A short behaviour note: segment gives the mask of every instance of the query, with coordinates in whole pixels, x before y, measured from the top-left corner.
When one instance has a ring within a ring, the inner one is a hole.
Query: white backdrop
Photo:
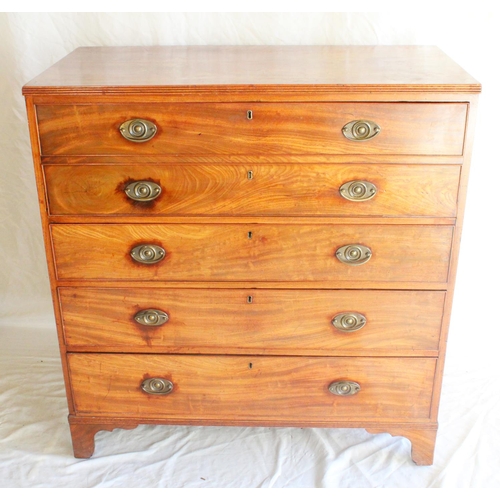
[[[151,479],[143,485],[243,486],[390,486],[500,486],[495,474],[500,468],[500,461],[494,450],[500,448],[499,422],[500,410],[500,377],[497,367],[500,328],[497,312],[499,298],[498,205],[500,184],[499,129],[498,14],[494,13],[441,13],[425,11],[404,13],[77,13],[0,14],[0,342],[0,355],[10,376],[0,378],[0,441],[0,468],[0,485],[62,485],[66,482],[58,472],[27,474],[33,455],[48,451],[39,444],[30,447],[30,435],[23,435],[21,428],[38,420],[49,425],[56,411],[58,423],[53,432],[61,432],[60,447],[50,451],[59,461],[53,472],[81,462],[69,459],[69,434],[64,424],[65,408],[48,280],[21,86],[77,47],[103,45],[282,45],[356,44],[361,45],[437,45],[483,84],[477,129],[442,400],[436,462],[433,467],[416,469],[408,462],[406,441],[380,436],[372,437],[360,431],[323,431],[308,435],[311,459],[307,472],[292,465],[276,451],[281,439],[300,439],[298,431],[242,432],[248,441],[253,435],[275,458],[268,471],[257,458],[247,469],[244,481],[231,466],[239,448],[220,467],[227,467],[214,483],[191,483],[182,475],[163,481]],[[44,398],[18,429],[8,416],[23,411],[23,392],[11,388],[23,384],[15,374],[26,358],[41,378],[48,376],[58,395],[57,404],[44,412]],[[240,435],[234,431],[181,430],[181,440],[194,431],[200,443]],[[127,485],[121,473],[108,474],[104,484],[98,472],[90,476],[91,465],[86,465],[87,485]],[[117,431],[97,437],[106,440],[100,451],[110,465],[115,463],[110,451],[122,434]],[[352,469],[356,443],[373,451]],[[126,443],[148,431],[150,437],[161,431],[143,427],[123,435]],[[322,449],[333,434],[341,444],[339,449]],[[16,454],[19,441],[25,440],[21,457]],[[175,458],[192,464],[189,453]],[[137,454],[133,460],[144,465],[144,456]],[[77,472],[71,480],[77,485],[81,478]],[[348,464],[349,475],[345,475],[344,463]],[[46,360],[44,369],[36,362]],[[387,445],[392,452],[381,451]]]

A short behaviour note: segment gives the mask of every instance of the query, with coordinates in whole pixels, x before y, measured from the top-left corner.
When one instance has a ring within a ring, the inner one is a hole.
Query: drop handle
[[[339,190],[341,196],[346,199],[350,201],[359,202],[363,202],[371,200],[377,193],[377,187],[372,183],[368,181],[350,181],[342,185]]]
[[[161,326],[162,325],[169,321],[169,315],[165,312],[160,310],[154,309],[147,309],[139,311],[134,317],[134,320],[138,323],[144,326],[153,327]]]
[[[381,130],[380,126],[376,123],[370,120],[354,120],[344,125],[342,132],[345,138],[352,141],[358,141],[358,142],[370,140],[379,134]]]
[[[148,120],[136,118],[124,122],[120,125],[119,130],[122,136],[129,141],[139,143],[146,142],[152,139],[157,132],[157,126],[152,122]]]
[[[134,201],[143,202],[147,202],[151,201],[155,199],[160,195],[162,190],[160,185],[152,181],[141,180],[139,181],[135,181],[129,184],[125,187],[124,191],[127,197]]]
[[[351,244],[340,247],[336,250],[335,254],[338,260],[341,262],[351,266],[355,266],[362,265],[369,261],[372,256],[372,252],[370,248],[364,245],[358,244]]]
[[[159,262],[164,259],[166,255],[166,251],[161,247],[157,245],[151,244],[145,244],[136,246],[130,251],[130,255],[132,259],[139,263],[149,265],[155,264]]]
[[[361,388],[359,383],[353,381],[345,380],[341,380],[339,381],[333,382],[329,385],[328,389],[330,393],[336,396],[352,396],[358,393]]]
[[[348,333],[357,331],[364,327],[367,321],[365,316],[359,313],[353,312],[346,312],[338,314],[333,318],[331,322],[334,327],[339,331]]]
[[[145,392],[149,394],[156,395],[165,395],[169,394],[173,391],[174,385],[170,380],[161,378],[150,378],[144,380],[141,384],[141,389]]]

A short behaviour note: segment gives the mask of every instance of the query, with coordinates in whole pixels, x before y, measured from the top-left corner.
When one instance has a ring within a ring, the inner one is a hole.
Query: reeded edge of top
[[[250,92],[258,92],[263,94],[308,92],[325,93],[338,93],[357,92],[361,93],[378,92],[406,92],[445,93],[480,93],[482,89],[481,84],[477,83],[469,84],[433,84],[418,85],[396,84],[310,85],[253,85],[210,85],[188,86],[63,86],[37,86],[25,85],[22,89],[23,95],[80,95],[84,96],[125,95],[137,94],[144,95],[177,94],[193,94],[216,93],[220,94]]]

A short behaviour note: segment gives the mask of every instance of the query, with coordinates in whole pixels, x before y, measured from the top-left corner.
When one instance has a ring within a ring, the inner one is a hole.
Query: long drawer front
[[[59,288],[65,339],[68,348],[135,349],[162,349],[169,352],[201,352],[237,354],[241,352],[322,355],[336,355],[340,352],[355,355],[385,355],[392,354],[412,356],[437,353],[445,293],[440,291],[398,291],[215,289],[125,289]]]
[[[122,164],[118,165],[87,165],[83,166],[49,165],[44,166],[50,213],[54,215],[258,215],[270,216],[274,215],[384,216],[455,217],[456,211],[460,165],[295,165],[291,164],[273,165],[254,164],[224,165],[166,164],[136,165]]]
[[[400,281],[446,283],[450,251],[453,230],[452,226],[384,225],[360,225],[338,226],[324,225],[226,224],[146,224],[142,225],[98,224],[66,225],[51,225],[58,279],[126,280],[257,281],[297,281],[330,280],[363,282],[370,281],[396,282]]]
[[[76,354],[68,354],[70,377],[77,414],[110,415],[150,418],[159,417],[195,420],[213,419],[232,421],[240,419],[272,420],[323,422],[339,419],[428,419],[436,360],[431,358],[355,358],[228,356],[150,355]],[[145,392],[143,386],[152,392]],[[153,393],[159,390],[166,393]],[[352,395],[341,395],[346,392]]]
[[[463,103],[350,103],[140,103],[93,105],[37,105],[37,115],[42,155],[207,155],[334,154],[462,155],[467,111],[467,105]],[[121,131],[126,130],[140,141],[155,129],[155,135],[143,142],[133,142],[123,136]],[[148,120],[140,123],[132,124],[133,119]]]

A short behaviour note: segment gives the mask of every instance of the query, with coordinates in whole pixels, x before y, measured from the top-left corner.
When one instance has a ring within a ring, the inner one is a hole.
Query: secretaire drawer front
[[[57,215],[258,215],[403,216],[455,217],[456,211],[460,166],[456,165],[295,165],[291,164],[273,165],[194,165],[170,164],[124,165],[87,165],[83,166],[49,165],[44,166],[50,213]]]
[[[416,351],[437,351],[445,294],[439,291],[389,291],[212,289],[125,289],[59,288],[66,344],[70,347],[165,348],[172,352],[204,352],[237,353],[244,349],[259,352],[334,354],[340,350],[354,354],[365,350],[377,356],[392,351],[411,356]]]
[[[428,418],[436,360],[431,358],[330,358],[238,356],[141,355],[86,354],[68,354],[69,372],[77,414],[116,415],[139,417],[166,417],[199,420],[215,418],[222,421],[238,418],[299,421],[305,419],[318,422],[344,418],[382,419],[387,418]],[[341,381],[340,389],[334,386]]]
[[[229,154],[252,155],[287,154],[341,154],[462,155],[467,109],[467,104],[463,103],[353,103],[190,103],[55,105],[37,105],[37,115],[42,155],[222,155]]]
[[[60,224],[51,226],[58,279],[124,280],[253,281],[287,281],[346,280],[358,282],[377,281],[446,282],[453,228],[448,226],[388,225],[347,225],[207,224],[83,224],[77,225]]]

